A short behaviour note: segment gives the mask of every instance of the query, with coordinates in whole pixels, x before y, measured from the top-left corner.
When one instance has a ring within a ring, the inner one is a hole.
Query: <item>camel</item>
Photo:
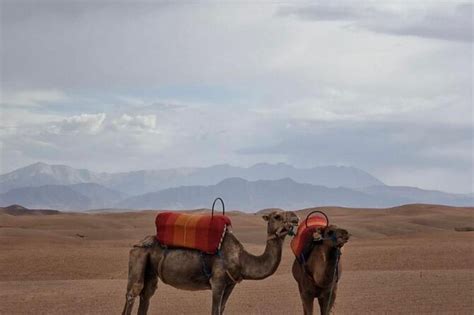
[[[340,263],[341,247],[349,240],[350,234],[344,229],[338,228],[332,225],[319,228],[313,233],[313,244],[307,244],[314,247],[309,251],[304,262],[300,262],[296,258],[292,267],[293,278],[297,281],[305,315],[313,315],[313,303],[315,298],[318,298],[320,309],[320,315],[328,315],[334,305],[337,289],[337,284],[341,277],[342,268]]]
[[[281,261],[283,243],[286,236],[298,223],[299,219],[294,212],[286,211],[274,211],[261,217],[267,222],[267,238],[265,250],[262,255],[256,256],[248,253],[240,242],[231,231],[227,231],[222,242],[219,255],[208,255],[196,250],[177,248],[162,248],[154,236],[150,236],[144,239],[141,244],[131,249],[129,259],[129,272],[125,306],[122,315],[130,315],[136,297],[140,296],[138,314],[142,315],[147,314],[149,302],[157,287],[158,279],[167,284],[179,289],[188,290],[212,290],[212,315],[222,315],[227,301],[236,284],[242,280],[258,280],[266,278],[274,274]]]

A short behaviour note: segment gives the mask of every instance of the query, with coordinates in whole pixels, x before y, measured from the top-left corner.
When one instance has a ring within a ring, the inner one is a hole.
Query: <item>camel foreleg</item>
[[[221,278],[212,278],[211,280],[212,298],[212,310],[211,314],[214,315],[221,315],[223,310],[222,305],[223,303],[225,290],[227,285],[225,279]]]
[[[323,315],[329,315],[335,301],[337,289],[337,285],[336,285],[331,293],[329,289],[322,292],[318,299],[319,304],[320,308],[320,314]]]
[[[299,290],[302,303],[303,307],[304,315],[313,315],[314,301],[315,296],[314,292],[311,291],[304,288],[298,283]]]
[[[227,301],[235,286],[235,283],[234,283],[226,286],[224,292],[221,305],[221,314],[223,314]]]

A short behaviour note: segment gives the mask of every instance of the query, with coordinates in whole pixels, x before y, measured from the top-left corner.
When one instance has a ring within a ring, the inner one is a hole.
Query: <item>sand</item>
[[[409,205],[390,209],[360,209],[326,208],[332,223],[349,230],[353,236],[344,249],[342,258],[343,270],[335,310],[335,314],[418,314],[422,313],[469,314],[474,313],[474,250],[474,232],[456,232],[455,227],[474,226],[474,208],[458,208],[424,205]],[[128,253],[131,246],[144,236],[154,233],[154,211],[115,213],[30,215],[24,214],[16,216],[0,212],[0,314],[119,314],[123,306],[127,275]],[[261,281],[244,281],[236,287],[227,304],[226,314],[303,314],[296,283],[291,276],[291,265],[294,259],[287,239],[284,249],[283,259],[275,275]],[[210,314],[210,291],[191,292],[178,290],[160,283],[151,303],[149,314]],[[263,252],[265,237],[265,223],[259,215],[232,213],[233,231],[250,251],[256,254]],[[300,218],[309,210],[299,211]]]

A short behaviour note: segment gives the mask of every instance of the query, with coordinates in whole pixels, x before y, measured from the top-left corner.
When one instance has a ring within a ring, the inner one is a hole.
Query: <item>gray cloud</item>
[[[365,168],[377,168],[385,166],[443,167],[452,166],[462,169],[471,168],[472,149],[472,127],[458,127],[447,124],[413,123],[370,123],[354,122],[349,125],[345,122],[316,122],[312,121],[304,122],[297,121],[289,128],[280,128],[279,133],[279,141],[268,146],[259,146],[241,149],[242,154],[284,154],[289,156],[289,160],[293,160],[307,164],[315,163],[322,164],[329,164],[333,162],[346,165],[360,165]],[[465,150],[460,156],[454,154],[448,158],[443,155],[427,154],[431,149],[443,147],[446,152],[460,152],[455,149],[461,147]]]
[[[306,20],[321,21],[348,21],[352,23],[356,26],[376,32],[398,35],[403,35],[459,41],[473,41],[473,4],[468,2],[455,5],[447,5],[443,3],[438,6],[432,7],[428,6],[416,7],[414,4],[412,9],[409,5],[407,10],[393,10],[393,8],[381,6],[369,6],[365,3],[344,1],[342,2],[334,2],[320,1],[313,4],[306,6],[283,7],[279,10],[278,15],[283,16],[296,16]]]
[[[376,2],[303,5],[298,7],[271,3],[180,4],[148,2],[84,1],[1,1],[1,90],[0,132],[1,152],[0,171],[7,171],[39,160],[108,171],[187,166],[202,166],[224,163],[246,166],[259,162],[286,162],[299,166],[341,163],[360,167],[380,177],[384,182],[459,191],[472,191],[472,92],[472,47],[466,26],[470,21],[469,4],[461,5],[437,2],[420,5]]]

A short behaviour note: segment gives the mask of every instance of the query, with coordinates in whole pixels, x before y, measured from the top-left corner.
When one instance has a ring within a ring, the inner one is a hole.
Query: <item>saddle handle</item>
[[[221,202],[222,208],[222,212],[224,216],[225,214],[225,207],[224,202],[222,198],[219,197],[215,199],[212,205],[212,215],[211,215],[213,218],[215,205],[218,200]]]
[[[310,212],[307,216],[305,222],[305,226],[308,227],[307,222],[308,224],[308,220],[311,215],[315,213],[319,213],[323,215],[325,217],[326,223],[326,227],[330,226],[329,225],[329,221],[328,217],[324,212],[317,210]]]

